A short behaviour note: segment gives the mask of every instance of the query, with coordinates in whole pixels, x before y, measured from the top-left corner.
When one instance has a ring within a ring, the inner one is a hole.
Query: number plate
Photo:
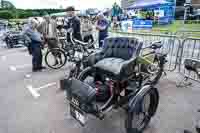
[[[78,100],[74,100],[76,99],[74,98],[73,97],[70,103],[70,115],[76,120],[83,126],[85,125],[87,117],[85,112],[81,110],[78,106],[79,106],[79,104]]]

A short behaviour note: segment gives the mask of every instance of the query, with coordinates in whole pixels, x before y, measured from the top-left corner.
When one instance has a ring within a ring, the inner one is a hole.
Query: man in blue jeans
[[[108,35],[108,30],[109,24],[108,20],[104,17],[103,13],[100,13],[100,15],[99,13],[97,17],[98,21],[97,19],[96,29],[99,30],[99,47],[102,47],[103,46],[103,42],[104,40]]]
[[[29,52],[32,56],[32,70],[33,72],[42,71],[40,70],[44,69],[46,68],[42,66],[42,49],[41,51],[43,41],[42,39],[42,35],[38,32],[36,28],[37,26],[37,21],[33,19],[30,19],[29,22],[28,26],[26,27],[24,31],[22,31],[22,35],[26,38],[26,41],[27,39],[29,43],[28,50],[29,48]]]

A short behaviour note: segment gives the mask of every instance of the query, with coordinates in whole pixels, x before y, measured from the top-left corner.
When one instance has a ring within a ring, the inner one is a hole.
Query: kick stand
[[[193,84],[187,80],[189,79],[186,75],[183,80],[181,82],[177,83],[176,87],[178,88],[191,86]]]

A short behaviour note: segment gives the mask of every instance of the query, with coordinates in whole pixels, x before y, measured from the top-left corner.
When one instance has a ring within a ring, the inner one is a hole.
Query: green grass
[[[26,21],[28,19],[10,19],[9,22],[21,23],[22,22]]]
[[[185,38],[186,37],[191,37],[200,38],[200,24],[183,24],[183,21],[177,20],[172,23],[174,24],[164,25],[159,25],[153,26],[153,29],[149,30],[142,29],[138,30],[133,30],[134,34],[135,32],[142,33],[147,33],[160,34],[177,35],[177,36]],[[114,32],[116,31],[112,31],[110,32]]]
[[[172,23],[174,24],[159,26],[161,25],[157,26],[154,26],[153,30],[167,30],[171,32],[175,32],[174,33],[179,31],[182,30],[191,30],[189,31],[194,30],[199,30],[200,32],[200,24],[183,24],[183,21],[177,20]]]

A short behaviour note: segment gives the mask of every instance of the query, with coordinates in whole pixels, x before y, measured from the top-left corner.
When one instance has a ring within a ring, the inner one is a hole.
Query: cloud
[[[100,8],[100,9],[112,7],[113,3],[116,1],[120,4],[120,2],[119,0],[10,0],[17,8],[21,8],[25,9],[30,8],[32,9],[37,8],[59,8],[61,5],[64,8],[68,6],[74,6],[78,9],[95,8]]]

